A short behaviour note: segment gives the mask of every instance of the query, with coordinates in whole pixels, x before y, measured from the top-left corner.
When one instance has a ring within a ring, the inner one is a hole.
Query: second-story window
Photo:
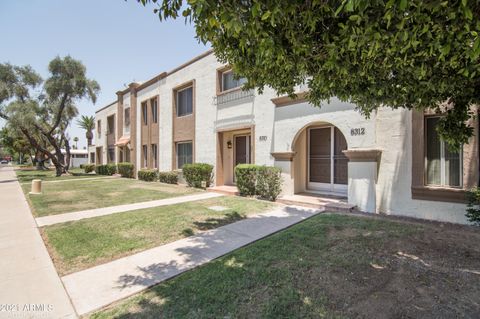
[[[177,116],[183,116],[188,115],[193,113],[193,87],[187,87],[176,92],[176,100]]]
[[[115,130],[115,120],[114,115],[107,117],[107,133],[109,134],[113,134]]]
[[[148,124],[148,113],[147,104],[148,103],[144,102],[142,104],[142,116],[143,124],[146,125]]]
[[[98,137],[101,137],[101,120],[98,120],[97,123],[97,133]]]
[[[236,78],[234,72],[231,70],[226,71],[222,72],[221,77],[221,92],[231,90],[240,87],[246,82],[246,78]]]
[[[151,99],[151,107],[152,121],[153,123],[157,123],[158,121],[158,103],[156,98],[152,98],[154,99]]]
[[[124,111],[124,124],[125,126],[129,126],[130,124],[130,108],[126,108]]]

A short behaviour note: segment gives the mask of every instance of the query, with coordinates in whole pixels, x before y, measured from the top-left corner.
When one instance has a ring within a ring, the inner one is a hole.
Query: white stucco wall
[[[433,201],[415,200],[411,199],[412,163],[412,153],[411,118],[412,112],[405,110],[393,110],[385,108],[378,111],[376,123],[377,129],[377,145],[382,151],[378,174],[377,193],[377,211],[381,213],[408,216],[420,218],[459,223],[467,223],[465,216],[465,205],[463,204]]]
[[[232,130],[254,125],[255,163],[262,165],[274,165],[282,169],[284,177],[284,193],[293,193],[295,188],[291,163],[287,161],[274,161],[271,152],[293,152],[293,144],[304,128],[312,124],[332,124],[341,130],[347,141],[349,149],[363,148],[383,150],[378,166],[371,163],[349,163],[349,200],[354,200],[363,210],[380,213],[393,214],[446,221],[465,223],[464,211],[465,206],[460,204],[415,200],[411,200],[411,112],[403,110],[380,109],[367,119],[357,112],[353,104],[345,103],[334,98],[320,108],[303,103],[280,107],[276,107],[270,100],[276,96],[272,89],[266,88],[264,94],[218,105],[213,101],[216,94],[217,69],[224,66],[211,54],[169,75],[165,78],[137,92],[137,145],[136,160],[140,164],[141,149],[140,140],[141,102],[159,94],[159,171],[169,171],[172,167],[172,126],[173,88],[195,79],[195,161],[216,164],[216,145],[217,131]],[[95,138],[96,146],[104,146],[104,162],[106,162],[106,117],[116,112],[116,103],[108,108],[97,113],[96,118],[102,119],[102,139]],[[362,128],[366,131],[364,135],[351,135],[351,129]],[[123,104],[125,108],[129,106],[130,96],[126,93]],[[307,156],[299,151],[299,156]]]
[[[107,142],[107,117],[117,113],[117,103],[113,103],[104,109],[95,113],[95,125],[97,125],[99,119],[101,122],[101,134],[99,138],[97,128],[96,126],[94,134],[95,136],[95,147],[103,147],[102,152],[102,161],[105,165],[107,162],[107,153],[108,149]]]

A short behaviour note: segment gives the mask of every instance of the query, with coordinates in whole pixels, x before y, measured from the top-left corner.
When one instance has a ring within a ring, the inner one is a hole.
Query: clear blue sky
[[[209,49],[196,40],[193,26],[185,23],[183,18],[173,21],[160,22],[158,18],[153,12],[154,5],[144,7],[135,0],[27,0],[0,0],[0,28],[2,32],[0,48],[0,63],[9,62],[16,65],[30,65],[45,78],[48,74],[47,65],[54,57],[69,55],[82,61],[86,67],[88,76],[100,83],[101,89],[96,105],[85,100],[78,103],[79,114],[93,115],[95,110],[115,100],[115,92],[123,88],[125,84],[134,81],[144,81],[163,71],[167,71]],[[79,147],[86,146],[85,133],[73,122],[69,131],[70,137],[80,137]]]

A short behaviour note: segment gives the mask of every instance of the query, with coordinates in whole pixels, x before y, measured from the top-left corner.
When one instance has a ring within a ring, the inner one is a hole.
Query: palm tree
[[[78,149],[78,144],[79,138],[78,137],[74,137],[73,140],[75,143],[75,149]]]
[[[94,128],[95,130],[95,121],[94,116],[85,116],[83,114],[79,120],[77,120],[77,125],[81,128],[86,130],[86,135],[88,147],[92,145],[93,133]]]

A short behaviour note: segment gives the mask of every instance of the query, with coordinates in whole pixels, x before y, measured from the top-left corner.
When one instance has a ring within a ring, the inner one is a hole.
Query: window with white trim
[[[147,103],[145,102],[143,103],[142,104],[142,117],[143,125],[147,125],[148,123],[148,112]]]
[[[156,98],[152,98],[154,99],[151,99],[151,109],[152,119],[152,123],[157,123],[158,121],[158,103]]]
[[[193,86],[191,86],[177,91],[176,94],[176,108],[177,116],[179,117],[188,115],[193,113]]]
[[[426,147],[425,162],[426,167],[425,172],[426,185],[437,186],[458,187],[462,187],[462,151],[452,150],[440,137],[437,131],[439,117],[426,117],[425,120]]]
[[[152,162],[153,168],[158,168],[158,153],[157,144],[152,144],[151,146]]]
[[[231,90],[240,87],[245,83],[247,83],[246,78],[241,77],[237,79],[233,71],[234,70],[228,70],[221,73],[221,92]]]
[[[177,164],[177,169],[181,169],[185,164],[191,164],[193,161],[193,147],[192,142],[182,142],[176,144]]]
[[[143,159],[143,163],[142,163],[144,168],[148,167],[148,147],[147,145],[143,145],[142,147]]]

